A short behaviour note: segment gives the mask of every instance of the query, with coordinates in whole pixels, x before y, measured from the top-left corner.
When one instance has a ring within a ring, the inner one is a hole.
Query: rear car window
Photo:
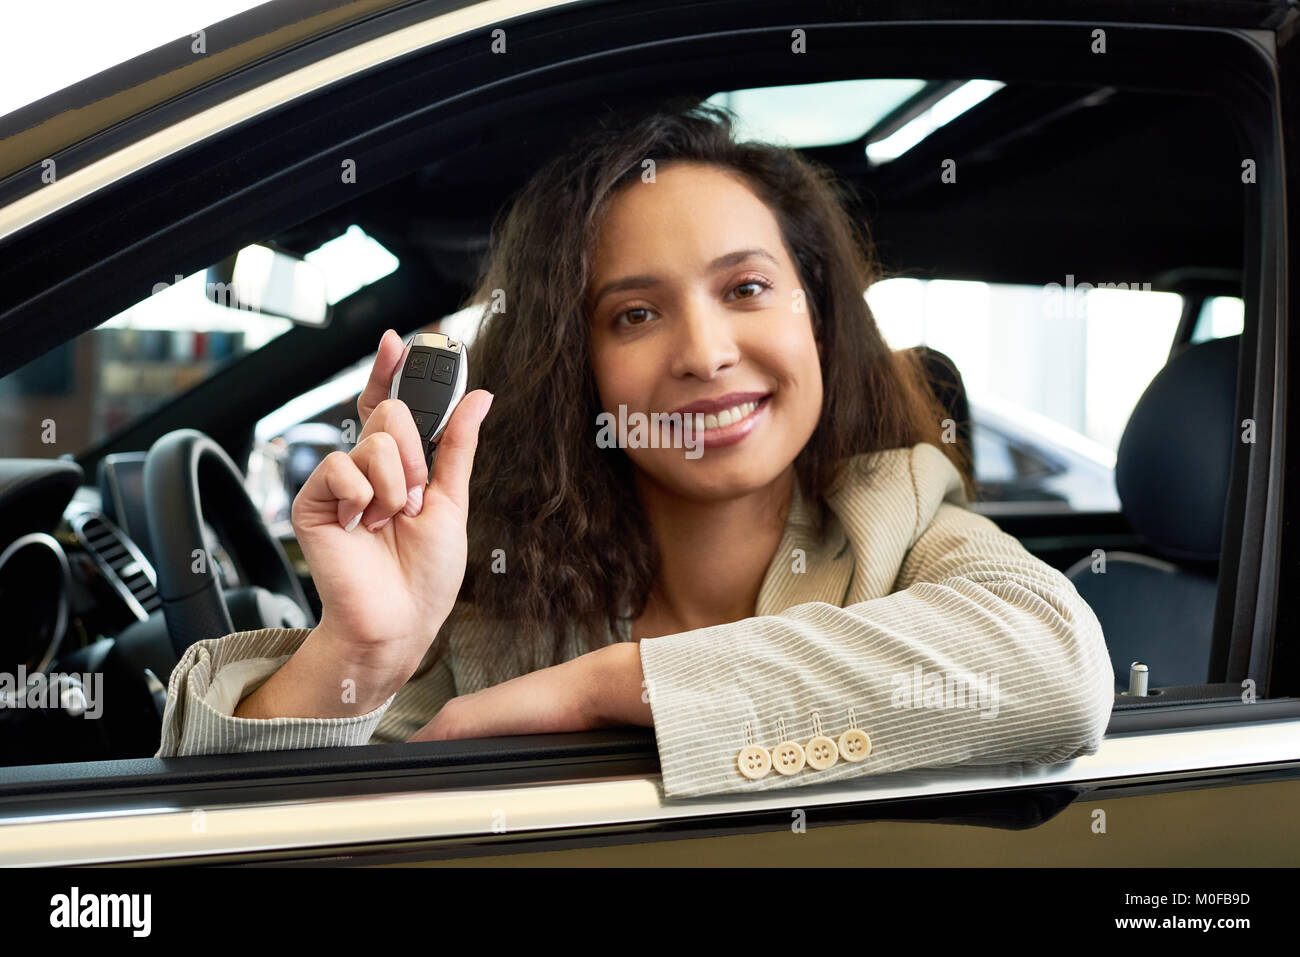
[[[1150,283],[1089,281],[1068,274],[1058,282],[1036,285],[896,277],[876,282],[866,294],[885,339],[896,349],[925,344],[947,355],[959,369],[970,401],[976,478],[980,501],[1026,503],[1026,508],[1051,507],[1076,511],[1119,511],[1113,477],[1116,451],[1127,420],[1145,388],[1167,360],[1184,302],[1179,294],[1150,290]]]

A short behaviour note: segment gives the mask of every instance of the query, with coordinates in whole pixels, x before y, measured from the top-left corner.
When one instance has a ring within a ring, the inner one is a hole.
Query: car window
[[[47,457],[84,451],[121,430],[212,375],[231,362],[289,331],[292,321],[261,315],[215,303],[205,293],[206,271],[159,284],[151,296],[0,380],[0,404],[16,413],[16,422],[40,421],[42,430],[7,428],[0,432],[0,456]]]
[[[1176,138],[1168,141],[1168,152],[1147,147],[1162,146],[1170,125],[1161,123],[1161,111],[1145,98],[1120,95],[1117,113],[1108,113],[1103,89],[1093,118],[1092,98],[1078,101],[1089,105],[1058,109],[1052,97],[1044,97],[1045,108],[1031,109],[1033,103],[1002,99],[982,120],[977,114],[970,123],[941,126],[945,114],[935,104],[914,118],[921,124],[910,133],[901,108],[911,98],[900,88],[893,102],[822,96],[820,111],[828,122],[825,130],[804,131],[793,123],[801,109],[789,109],[777,122],[775,138],[808,137],[810,145],[829,147],[817,155],[831,158],[851,151],[833,148],[847,142],[843,137],[871,136],[896,125],[896,130],[852,150],[856,161],[865,149],[874,175],[855,163],[850,172],[862,175],[858,196],[864,201],[867,224],[885,243],[891,262],[902,269],[938,265],[926,274],[943,277],[945,273],[981,280],[995,278],[1022,283],[1021,285],[894,278],[875,285],[866,292],[888,341],[896,348],[927,343],[953,359],[971,397],[978,502],[1023,506],[1029,511],[1056,509],[1116,511],[1120,507],[1114,495],[1114,452],[1139,395],[1166,361],[1184,299],[1148,288],[1132,288],[1134,283],[1102,283],[1100,280],[1155,277],[1156,267],[1203,264],[1227,270],[1238,264],[1233,258],[1241,250],[1254,271],[1273,260],[1276,244],[1259,246],[1260,239],[1252,225],[1267,220],[1258,214],[1254,196],[1270,196],[1263,188],[1237,191],[1207,177],[1184,176],[1183,169],[1223,170],[1234,179],[1236,156],[1228,164],[1211,152],[1215,146],[1229,141],[1235,150],[1238,141],[1208,121],[1214,115],[1210,110],[1198,111],[1192,125],[1198,147],[1202,144],[1218,165],[1199,165],[1189,155],[1203,155]],[[396,76],[376,72],[355,82],[337,83],[321,99],[268,115],[282,133],[281,139],[214,134],[211,146],[194,150],[196,171],[205,168],[217,175],[193,177],[195,204],[210,198],[205,195],[208,181],[227,182],[245,207],[259,205],[272,192],[257,180],[264,165],[282,164],[273,184],[286,194],[282,206],[277,196],[255,228],[245,228],[240,238],[222,244],[227,247],[276,227],[281,238],[300,235],[300,229],[350,221],[342,216],[354,216],[378,233],[404,237],[402,249],[411,251],[409,271],[431,277],[428,288],[446,292],[443,282],[453,281],[453,262],[477,243],[478,235],[466,236],[470,215],[488,212],[488,199],[505,200],[506,191],[501,184],[517,182],[504,164],[506,157],[523,156],[540,159],[538,150],[560,144],[574,117],[565,110],[576,87],[569,82],[584,80],[575,63],[566,65],[551,99],[530,97],[551,82],[549,73],[533,72],[517,87],[488,70],[492,85],[470,95],[456,88],[461,79],[479,70],[460,69],[460,62],[451,58],[451,43],[439,44],[436,53],[447,47],[447,59],[395,56],[394,63],[412,62],[418,83],[414,87],[398,84]],[[1198,722],[1228,720],[1243,729],[1252,719],[1222,700],[1211,709],[1199,707],[1206,697],[1222,694],[1225,688],[1196,688],[1197,697],[1173,697],[1166,699],[1172,713],[1166,719],[1160,702],[1128,699],[1140,709],[1127,727],[1118,722],[1119,741],[1107,740],[1100,753],[1025,776],[1021,766],[994,769],[984,778],[931,776],[928,770],[856,780],[821,801],[838,801],[844,807],[852,803],[875,806],[876,801],[897,805],[907,797],[941,794],[946,801],[962,790],[981,790],[975,802],[984,805],[985,794],[1014,799],[1027,784],[1058,786],[1063,797],[1086,792],[1099,780],[1103,785],[1130,778],[1129,784],[1146,786],[1155,779],[1183,780],[1200,775],[1212,784],[1234,768],[1230,748],[1201,750],[1206,744],[1192,728]],[[358,432],[356,398],[368,376],[374,353],[357,357],[356,363],[257,423],[256,442],[246,475],[253,498],[271,524],[286,523],[295,483],[306,476],[332,447],[350,447]],[[230,829],[203,825],[204,809],[195,806],[189,821],[179,817],[197,804],[212,804],[220,800],[244,801],[251,799],[224,784],[227,768],[241,776],[241,782],[270,785],[251,797],[258,801],[288,802],[283,794],[270,792],[295,774],[295,768],[323,769],[325,789],[354,786],[341,777],[335,761],[368,762],[367,773],[374,775],[372,788],[389,787],[383,763],[387,754],[403,748],[369,748],[377,756],[339,754],[347,749],[332,749],[307,758],[288,755],[282,767],[277,755],[232,754],[227,764],[203,757],[187,766],[180,761],[166,761],[165,772],[207,775],[225,790],[213,786],[187,799],[157,798],[156,793],[142,792],[149,811],[162,804],[176,813],[154,816],[173,830],[177,819],[188,847],[182,854],[211,854],[227,849],[205,842]],[[1238,464],[1249,462],[1250,502],[1268,506],[1246,510],[1246,535],[1241,538],[1242,562],[1230,548],[1225,548],[1224,572],[1217,597],[1213,580],[1197,594],[1208,594],[1238,634],[1244,629],[1265,639],[1265,646],[1237,650],[1251,652],[1251,661],[1268,654],[1267,640],[1275,627],[1269,591],[1261,588],[1257,602],[1252,577],[1246,571],[1230,591],[1228,577],[1255,561],[1261,581],[1277,570],[1273,485],[1261,490],[1255,474],[1279,471],[1264,435],[1257,446],[1237,450]],[[1134,532],[1132,536],[1111,532],[1120,522],[1086,521],[1086,515],[1057,524],[1035,514],[1007,531],[1020,537],[1027,547],[1065,572],[1072,562],[1105,545],[1113,560],[1111,577],[1100,579],[1124,586],[1119,546],[1135,548],[1136,558],[1130,560],[1130,567],[1151,568],[1137,560],[1155,551]],[[1136,621],[1141,613],[1150,613],[1155,622],[1125,663],[1161,650],[1150,638],[1177,638],[1178,653],[1191,662],[1209,660],[1209,654],[1184,652],[1186,633],[1173,626],[1158,627],[1162,616],[1171,620],[1181,601],[1172,591],[1129,589],[1129,601],[1095,602],[1100,613],[1105,605],[1115,608],[1105,622],[1106,641],[1125,649],[1117,640],[1123,634],[1111,625],[1127,616]],[[454,800],[467,807],[470,817],[483,807],[459,790],[463,782],[469,789],[509,784],[520,776],[513,766],[502,763],[502,747],[483,748],[482,755],[457,744],[461,756],[473,758],[472,773],[465,773],[466,761],[454,756],[450,763],[439,753],[429,763],[435,770],[451,772],[429,782],[433,789],[445,789],[449,810]],[[84,375],[87,390],[68,400],[85,404],[77,413],[67,413],[69,419],[94,425],[101,433],[110,433],[115,426],[97,423],[101,367],[96,348],[99,332],[135,331],[104,327],[86,335],[87,353],[67,357],[68,377],[80,389]],[[1013,53],[1004,75],[1010,80],[1038,67],[1050,74],[1052,62],[1073,63],[1085,55],[1096,81],[1106,82],[1106,58],[1083,53],[1087,31],[1072,29],[1079,42],[1075,57],[1060,57],[1054,48],[1040,45],[1034,32],[1014,33],[1006,45],[1033,56],[1023,65],[1016,65]],[[202,303],[210,316],[223,315],[240,335],[238,342],[227,340],[223,362],[232,362],[254,349],[267,345],[292,327],[286,322]],[[1197,218],[1190,228],[1185,218],[1165,215],[1169,206],[1153,201],[1149,208],[1142,202],[1142,194],[1177,196],[1186,207],[1185,197],[1227,195],[1255,215],[1247,215],[1244,240],[1226,226],[1223,215],[1203,216],[1202,207],[1212,204],[1198,202],[1188,218]],[[1178,58],[1152,55],[1151,51],[1131,49],[1149,30],[1112,29],[1112,56],[1124,58],[1116,82],[1133,82],[1137,62],[1158,65],[1161,70],[1179,66]],[[605,743],[580,761],[552,755],[546,761],[531,759],[538,773],[566,779],[588,774],[583,761],[605,780],[613,766],[621,775],[627,764],[620,755],[615,768]],[[191,257],[205,233],[231,235],[235,226],[220,234],[219,220],[231,215],[224,199],[205,214],[189,212],[175,221],[195,227],[174,231],[177,257]],[[963,193],[939,198],[914,184],[939,180],[940,157],[956,155],[962,164]],[[326,148],[313,143],[310,151],[294,152],[312,130],[304,115],[310,112],[337,126],[337,141]],[[346,168],[353,160],[343,158],[358,155],[361,177],[343,191],[315,188],[317,175],[334,179],[334,168],[341,161]],[[646,798],[652,809],[665,815],[695,813],[700,806],[674,811],[674,802],[642,780],[623,782]],[[937,42],[944,30],[969,36],[971,50],[979,51],[976,68],[994,59],[988,52],[1000,44],[990,33],[949,27],[934,32]],[[474,309],[443,318],[424,328],[441,330],[462,339],[471,339]],[[1238,763],[1252,761],[1251,768],[1292,757],[1294,752],[1263,751],[1262,743],[1245,740]],[[481,824],[464,829],[464,815],[423,815],[437,823],[445,818],[461,843],[499,839],[500,834],[478,840]],[[405,327],[407,312],[372,310],[357,321],[370,327],[397,322],[404,338],[417,330]],[[1231,324],[1206,311],[1213,309],[1207,302],[1195,330],[1203,338],[1230,335]],[[1251,137],[1239,138],[1260,159],[1261,175],[1276,177],[1277,164],[1271,161],[1279,152]],[[227,332],[213,317],[190,326],[161,325],[164,336]],[[854,56],[846,70],[832,69],[825,61],[816,65],[815,75],[853,75],[870,52],[870,43],[849,51]],[[179,203],[184,202],[185,182],[164,174],[149,186]],[[138,228],[122,231],[123,247],[153,256],[160,241],[147,242]],[[86,628],[75,618],[89,649],[98,635],[119,634],[116,622],[102,626],[93,617]],[[654,55],[682,72],[695,65],[667,44]],[[34,409],[49,407],[48,393],[30,400],[16,413],[15,424],[32,422]],[[349,118],[345,105],[358,104],[375,113],[375,131]],[[608,81],[593,70],[591,84],[614,100],[625,93],[625,86]],[[1117,275],[1066,275],[1067,263],[1076,273],[1087,274],[1090,263],[1122,263]],[[345,861],[380,845],[360,842],[355,834],[338,839],[354,842],[339,852]],[[752,57],[753,71],[741,63],[748,83],[758,80],[764,64],[779,59],[761,54]],[[1272,362],[1261,361],[1258,394],[1265,396],[1274,384]],[[1264,330],[1275,311],[1267,283],[1261,284],[1265,291],[1258,306]],[[409,101],[418,136],[406,118],[386,114],[388,104]],[[407,776],[398,787],[411,787],[411,762],[424,763],[424,754],[414,751],[396,771]],[[139,658],[129,654],[139,647],[123,641],[112,657],[128,661],[139,675]],[[941,76],[929,49],[918,45],[915,64]],[[299,548],[290,550],[304,585],[310,584],[312,573]],[[1204,242],[1189,244],[1198,255],[1190,260],[1177,240],[1182,233],[1200,237],[1203,220]],[[556,110],[555,131],[522,121],[526,111],[549,122],[551,109]],[[1159,661],[1151,659],[1152,686],[1172,685]],[[699,79],[689,74],[693,89],[718,90],[716,74]],[[537,50],[522,43],[523,16],[511,32],[512,49]],[[295,843],[279,839],[288,848],[281,859],[307,852],[301,838]],[[310,187],[310,200],[293,199],[292,180]],[[866,133],[850,124],[854,114],[871,114]],[[1230,528],[1235,518],[1223,523],[1225,546],[1240,530]],[[159,676],[165,693],[168,674],[155,665],[155,703]],[[189,387],[175,382],[171,392],[163,392],[156,405]],[[1073,72],[1063,78],[1079,86],[1079,96],[1090,92]],[[1237,677],[1225,669],[1210,669],[1209,679]],[[1213,57],[1194,58],[1206,71],[1218,65]],[[721,43],[714,35],[705,36],[710,57]],[[496,119],[497,110],[514,97],[520,103]],[[1154,142],[1132,135],[1134,129],[1152,130]],[[617,62],[614,56],[587,56],[586,62]],[[198,369],[194,382],[218,369],[218,365]],[[595,823],[617,831],[622,826],[613,818]],[[1096,260],[1087,259],[1088,246],[1107,252]],[[73,751],[39,757],[77,760]],[[1081,233],[1076,246],[1054,238]],[[142,369],[151,363],[138,357],[125,365]],[[1151,256],[1169,240],[1169,257]],[[437,311],[423,312],[410,325],[437,316]],[[263,129],[250,121],[238,124],[245,132]],[[1187,763],[1174,763],[1171,754],[1190,754]],[[990,253],[978,256],[987,230]],[[804,799],[793,791],[787,791],[785,804]],[[746,100],[738,94],[728,102],[739,109]],[[638,74],[637,84],[644,89],[656,87]],[[316,841],[336,839],[317,828]],[[465,147],[467,162],[456,164],[458,151]],[[104,318],[102,313],[85,319],[83,327]],[[426,135],[425,131],[449,130],[446,137]],[[231,815],[209,815],[219,826]],[[12,395],[0,379],[0,399]],[[1108,142],[1117,144],[1111,151],[1092,148]],[[335,270],[349,265],[347,255],[338,259]],[[1199,616],[1207,626],[1214,624],[1214,614]],[[1259,338],[1261,357],[1268,340],[1262,332]],[[548,12],[548,19],[568,16],[564,11]],[[277,225],[267,227],[272,214],[284,220]],[[518,833],[520,822],[512,816],[511,833]],[[1252,707],[1260,711],[1277,702],[1262,702]],[[919,41],[929,43],[926,32],[915,31]],[[981,194],[994,199],[981,205],[975,201]],[[1022,184],[1022,189],[1001,188],[1007,182]],[[775,808],[781,797],[762,798]],[[842,117],[829,114],[848,103]],[[779,71],[784,82],[792,79],[791,71]],[[1094,171],[1106,172],[1093,181],[1086,174]],[[1025,149],[1025,144],[1042,143],[1042,149]],[[1255,541],[1263,551],[1247,554]],[[8,440],[16,428],[0,430]],[[1227,256],[1216,256],[1212,251],[1224,247]],[[901,67],[909,75],[914,66],[905,62]],[[369,139],[377,136],[378,148],[369,147]],[[0,402],[0,409],[13,408],[13,402]],[[480,113],[486,119],[482,128],[476,126]],[[332,287],[332,297],[348,294]],[[118,191],[105,193],[108,200],[116,199]],[[386,192],[379,188],[390,181],[393,189]],[[157,855],[157,846],[140,851]],[[980,91],[979,87],[968,87],[968,96]],[[1260,684],[1260,695],[1268,693],[1267,684]],[[950,75],[967,76],[964,67]],[[1243,609],[1259,615],[1255,619],[1243,614]],[[313,173],[311,161],[323,160]],[[414,190],[413,185],[426,184],[427,190]],[[962,100],[949,101],[947,106],[962,105]],[[145,413],[130,409],[122,416]],[[1051,184],[1063,184],[1063,189],[1051,190]],[[150,753],[141,747],[133,756]],[[442,76],[453,78],[444,88]],[[1221,733],[1209,728],[1210,739]],[[74,244],[62,238],[65,250]],[[152,179],[152,176],[137,175],[136,180]],[[885,215],[875,215],[877,203]],[[212,240],[203,238],[202,245],[211,246]],[[258,415],[272,403],[262,403]],[[645,31],[632,31],[633,40]],[[56,220],[54,234],[63,228]],[[566,33],[566,44],[549,46],[572,46]],[[120,794],[108,797],[121,803]],[[408,840],[415,831],[400,835]],[[282,524],[279,531],[293,533]],[[873,71],[889,68],[871,65]],[[1170,734],[1151,734],[1152,729]]]
[[[927,81],[915,79],[856,79],[785,86],[774,86],[719,92],[706,101],[733,110],[739,118],[737,129],[739,138],[781,142],[796,147],[822,146],[849,142],[861,138],[879,122],[925,88]]]
[[[1244,302],[1240,297],[1230,296],[1213,296],[1205,299],[1198,314],[1190,341],[1194,343],[1241,334],[1244,328]]]
[[[923,344],[946,354],[960,370],[971,407],[973,455],[980,501],[1043,503],[1078,511],[1119,511],[1113,478],[1116,451],[1128,418],[1145,388],[1165,362],[1181,314],[1182,296],[1150,290],[1149,284],[1088,282],[1071,275],[1043,286],[893,277],[873,284],[866,295],[886,340],[897,349]]]
[[[212,282],[207,270],[157,284],[149,297],[0,380],[0,402],[16,422],[41,422],[41,431],[8,427],[0,432],[0,455],[40,458],[84,451],[144,417],[243,356],[261,348],[293,328],[293,321],[235,307],[222,284]],[[333,304],[398,268],[397,258],[355,226],[302,257],[324,273],[326,302]]]

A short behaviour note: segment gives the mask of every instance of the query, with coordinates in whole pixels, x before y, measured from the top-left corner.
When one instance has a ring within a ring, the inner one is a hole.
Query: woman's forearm
[[[337,640],[326,630],[318,625],[289,659],[255,691],[237,704],[233,717],[263,719],[279,717],[334,718],[366,714],[378,707],[407,681],[418,663],[409,664],[384,655],[367,656]]]

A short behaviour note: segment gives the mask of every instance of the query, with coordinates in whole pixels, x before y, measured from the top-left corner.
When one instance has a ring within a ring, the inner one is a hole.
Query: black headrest
[[[1197,343],[1176,356],[1152,380],[1135,407],[1118,446],[1115,477],[1122,508],[1134,529],[1170,558],[1211,562],[1219,558],[1223,517],[1235,444],[1241,440],[1242,426],[1236,419],[1236,380],[1239,335]]]
[[[920,357],[922,365],[929,377],[932,390],[954,421],[959,442],[967,449],[971,449],[971,417],[964,382],[955,364],[945,353],[927,346],[919,345],[910,348]]]

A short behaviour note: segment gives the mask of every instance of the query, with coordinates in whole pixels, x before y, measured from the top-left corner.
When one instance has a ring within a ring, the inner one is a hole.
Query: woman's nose
[[[705,380],[710,379],[720,371],[739,361],[739,348],[728,316],[717,314],[706,306],[695,303],[687,305],[679,317],[672,339],[672,374],[678,377],[689,375]]]

